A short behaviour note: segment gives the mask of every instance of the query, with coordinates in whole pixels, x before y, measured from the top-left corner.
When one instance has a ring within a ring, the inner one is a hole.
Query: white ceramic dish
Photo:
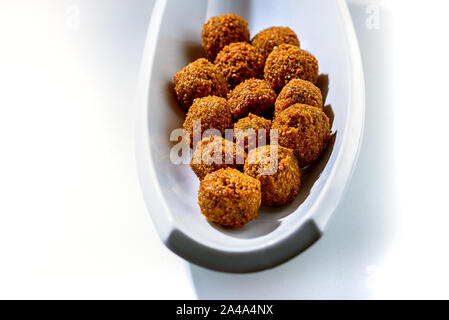
[[[339,202],[355,165],[361,140],[364,117],[364,87],[362,65],[357,41],[348,9],[343,0],[295,0],[211,1],[158,0],[155,5],[149,28],[143,59],[137,106],[136,139],[136,150],[138,171],[146,204],[162,241],[175,253],[191,262],[211,269],[229,272],[252,272],[275,266],[300,253],[320,238],[329,219]],[[315,55],[319,62],[320,72],[320,86],[327,97],[325,103],[334,115],[332,130],[335,134],[333,143],[320,161],[305,172],[301,192],[292,204],[283,208],[261,208],[258,219],[241,229],[231,230],[220,228],[208,222],[201,214],[197,202],[197,193],[199,181],[187,165],[175,165],[170,162],[170,150],[174,144],[169,139],[170,132],[176,128],[181,128],[184,116],[177,104],[173,91],[172,78],[175,73],[190,62],[204,55],[201,46],[201,28],[208,17],[224,13],[237,13],[248,20],[252,37],[262,29],[277,25],[289,26],[296,31],[301,42],[301,47]]]

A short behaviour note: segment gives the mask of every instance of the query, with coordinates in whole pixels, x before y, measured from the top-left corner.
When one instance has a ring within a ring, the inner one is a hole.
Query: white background
[[[158,238],[143,202],[135,168],[133,126],[133,102],[142,51],[153,4],[153,0],[96,0],[0,0],[0,298],[129,298],[146,299],[307,298],[448,298],[449,274],[448,139],[448,105],[447,101],[449,8],[447,1],[348,1],[359,40],[365,70],[367,107],[364,139],[358,164],[350,185],[323,238],[306,252],[277,268],[254,274],[236,275],[213,272],[187,263],[164,247]],[[373,9],[379,11],[379,27],[373,29],[369,21]]]

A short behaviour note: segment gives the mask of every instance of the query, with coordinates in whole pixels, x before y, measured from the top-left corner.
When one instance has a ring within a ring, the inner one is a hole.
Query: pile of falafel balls
[[[287,27],[272,27],[261,31],[251,39],[247,21],[233,13],[210,18],[204,25],[202,32],[203,47],[208,57],[196,60],[179,71],[174,77],[174,89],[180,105],[187,113],[183,126],[193,149],[193,157],[190,166],[200,180],[198,202],[202,213],[209,221],[225,227],[238,228],[257,218],[259,206],[283,206],[292,202],[298,194],[301,184],[301,169],[311,164],[321,156],[329,143],[331,132],[329,119],[323,110],[323,100],[321,90],[315,85],[318,79],[318,62],[314,56],[300,48],[300,42],[294,31]],[[277,169],[270,174],[264,172],[274,160],[270,155],[270,143],[255,146],[246,140],[244,147],[235,143],[235,138],[228,140],[224,139],[226,129],[235,129],[236,136],[255,131],[267,135],[265,140],[269,142],[271,128],[278,130]],[[193,134],[195,121],[201,121],[201,133],[209,129],[219,130],[221,136],[207,136],[194,146]],[[217,150],[221,150],[220,158],[224,161],[216,161]],[[232,164],[226,164],[225,158],[234,160]],[[239,155],[243,157],[243,161],[236,161]],[[249,157],[256,161],[248,161]]]

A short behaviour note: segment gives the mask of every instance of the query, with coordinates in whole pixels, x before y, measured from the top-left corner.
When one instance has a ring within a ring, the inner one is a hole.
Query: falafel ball
[[[256,146],[261,146],[269,143],[270,134],[270,130],[272,125],[271,121],[262,117],[257,116],[250,113],[248,116],[237,121],[234,125],[234,130],[236,142],[239,146],[242,140],[243,142],[245,151],[253,150]],[[252,141],[249,137],[251,134],[255,134],[255,136]],[[258,130],[266,130],[264,131],[260,131]],[[264,136],[261,135],[264,134]]]
[[[183,126],[185,133],[189,135],[190,143],[191,147],[193,147],[194,134],[197,135],[201,133],[201,137],[205,131],[209,129],[213,129],[218,130],[223,137],[226,129],[232,129],[232,116],[226,99],[215,96],[208,96],[206,97],[195,99],[192,105],[189,109],[185,120]],[[201,130],[197,129],[194,122],[196,122],[201,125]]]
[[[282,89],[276,100],[275,105],[275,116],[292,105],[298,103],[305,104],[322,109],[323,107],[323,100],[321,90],[312,83],[308,81],[300,79],[293,79]]]
[[[244,42],[240,42],[236,43],[232,43],[224,47],[218,54],[214,62],[227,81],[230,88],[233,88],[245,80],[252,78],[261,78],[263,74],[264,60],[261,54],[257,50],[257,49],[248,43]]]
[[[178,100],[184,110],[187,111],[191,105],[194,99],[211,95],[213,95],[226,98],[228,91],[227,82],[216,66],[204,58],[200,58],[178,71],[174,77],[174,88]]]
[[[250,34],[247,21],[241,17],[234,14],[226,14],[218,16],[212,17],[203,25],[202,33],[203,47],[208,57],[213,60],[220,51],[228,44],[236,42],[249,42],[250,38]]]
[[[257,179],[261,182],[262,204],[266,206],[281,206],[286,205],[292,202],[298,194],[301,184],[301,170],[298,162],[292,150],[277,145],[277,159],[273,151],[275,149],[270,145],[266,145],[252,150],[249,154],[244,167],[245,174]]]
[[[276,99],[276,94],[269,84],[264,80],[252,78],[244,81],[235,87],[228,95],[228,102],[234,119],[236,119],[247,116],[250,112],[254,114],[261,114],[269,111],[274,104]]]
[[[319,158],[325,150],[330,140],[331,132],[329,119],[322,109],[303,104],[294,104],[277,115],[273,122],[272,129],[278,129],[278,139],[279,145],[292,149],[299,162],[300,167],[304,167],[308,165]]]
[[[219,169],[229,167],[241,170],[243,167],[246,156],[244,149],[232,142],[221,137],[213,136],[203,138],[200,143],[198,143],[194,151],[192,159],[190,163],[191,168],[200,180],[203,180],[205,176],[209,173],[219,170]]]
[[[224,227],[237,228],[243,227],[248,222],[257,218],[259,209],[261,202],[261,185],[259,181],[233,168],[225,168],[208,174],[200,183],[200,187],[198,193],[198,203],[201,209],[201,212],[208,220]]]
[[[265,64],[264,71],[264,77],[270,84],[275,91],[278,92],[292,79],[301,79],[309,81],[315,84],[318,79],[318,62],[314,56],[296,46],[288,44],[282,44],[282,45],[275,47],[268,57]]]
[[[273,49],[277,46],[284,44],[290,44],[295,46],[300,47],[300,43],[296,34],[293,30],[288,27],[275,27],[275,26],[263,30],[256,34],[250,43],[255,47],[256,47],[263,56],[265,60]]]

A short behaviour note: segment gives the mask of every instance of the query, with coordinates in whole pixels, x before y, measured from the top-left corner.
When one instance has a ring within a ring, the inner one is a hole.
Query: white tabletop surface
[[[143,202],[136,172],[134,154],[133,101],[142,50],[154,0],[109,1],[67,0],[5,0],[0,3],[0,37],[2,44],[0,55],[0,298],[240,299],[327,298],[449,298],[446,288],[449,284],[448,233],[447,177],[447,103],[438,96],[446,93],[447,49],[439,40],[448,28],[444,1],[426,2],[425,12],[421,1],[407,2],[406,11],[398,2],[350,0],[349,5],[359,39],[366,80],[366,118],[364,138],[359,160],[351,183],[323,238],[303,254],[276,268],[259,273],[239,275],[214,272],[189,264],[169,251],[159,240]],[[413,23],[416,16],[420,16],[420,24]]]

